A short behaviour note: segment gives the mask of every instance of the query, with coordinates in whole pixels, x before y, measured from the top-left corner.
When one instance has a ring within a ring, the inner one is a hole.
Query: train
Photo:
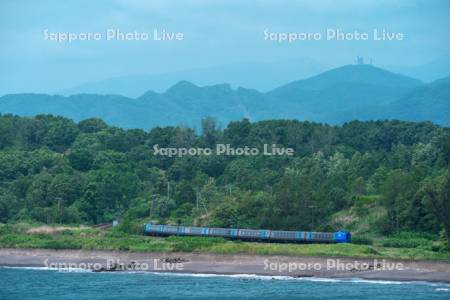
[[[292,243],[351,243],[351,233],[347,231],[327,232],[297,231],[290,231],[259,229],[261,230],[253,229],[220,228],[166,225],[160,225],[151,223],[145,224],[144,234],[154,236],[169,236],[173,235],[184,236],[221,237],[229,239],[235,239],[247,241],[268,242],[277,242],[281,243],[285,242]]]

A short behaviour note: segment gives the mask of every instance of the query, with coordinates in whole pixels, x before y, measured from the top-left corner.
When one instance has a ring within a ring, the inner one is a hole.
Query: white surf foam
[[[401,281],[379,280],[373,280],[358,278],[334,278],[312,277],[301,277],[279,276],[248,274],[204,274],[186,273],[164,272],[149,272],[149,273],[162,276],[178,276],[201,277],[222,277],[243,279],[266,280],[278,280],[301,281],[321,282],[340,283],[359,283],[374,284],[393,285],[416,284],[422,284],[434,286],[444,286],[450,288],[450,284],[444,283],[439,283],[423,281]]]
[[[12,266],[1,266],[0,268],[15,269],[37,270],[50,271],[69,272],[92,272],[92,271],[88,269],[78,268],[61,268],[41,267],[32,267]]]

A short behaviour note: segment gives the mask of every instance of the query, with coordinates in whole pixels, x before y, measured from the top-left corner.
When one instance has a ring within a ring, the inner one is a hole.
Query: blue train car
[[[237,239],[251,241],[280,242],[303,243],[347,243],[351,242],[351,233],[346,231],[330,232],[316,232],[294,231],[284,231],[260,229],[262,230],[248,229],[222,228],[198,227],[188,226],[158,225],[150,223],[147,223],[144,232],[146,235],[163,236],[177,235],[184,236],[197,236],[222,237],[232,239]]]

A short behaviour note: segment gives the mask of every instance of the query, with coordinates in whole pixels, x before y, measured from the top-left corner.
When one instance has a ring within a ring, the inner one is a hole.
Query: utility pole
[[[56,198],[58,201],[58,209],[59,223],[62,224],[63,207],[62,202],[62,198],[58,197]]]
[[[170,199],[170,181],[168,181],[167,184],[167,198]]]
[[[204,210],[205,210],[205,214],[208,214],[208,212],[205,201],[204,201],[202,196],[200,193],[200,200]]]
[[[152,194],[150,198],[150,210],[149,217],[151,218],[153,217],[154,207],[155,197],[157,196],[156,194]]]
[[[311,210],[311,232],[314,227],[314,209],[318,207],[314,205],[310,205],[309,207]]]
[[[199,192],[197,189],[196,194],[196,207],[198,211],[199,205]]]
[[[197,210],[199,210],[199,206],[201,205],[205,211],[205,214],[208,214],[208,212],[205,202],[203,200],[202,196],[201,191],[197,191],[196,196],[196,204]]]

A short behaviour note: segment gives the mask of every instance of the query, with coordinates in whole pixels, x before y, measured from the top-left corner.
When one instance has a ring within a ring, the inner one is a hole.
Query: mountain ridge
[[[336,84],[347,83],[374,84],[389,87],[403,88],[404,87],[418,86],[423,84],[421,81],[404,75],[394,73],[371,65],[364,64],[362,65],[347,65],[332,69],[312,77],[305,79],[292,82],[268,92],[271,94],[278,94],[284,90],[291,90],[294,88],[299,88],[309,90],[313,90],[322,89],[327,87],[331,87]]]
[[[182,80],[186,80],[201,86],[213,85],[219,82],[227,82],[232,86],[236,87],[243,86],[260,90],[266,92],[286,82],[301,78],[307,78],[325,71],[327,68],[320,63],[310,58],[298,57],[298,58],[279,61],[267,62],[259,62],[237,63],[217,66],[183,70],[157,74],[148,74],[121,76],[82,84],[57,92],[57,94],[70,95],[88,92],[98,94],[118,94],[133,98],[139,97],[147,91],[152,90],[162,93],[172,86],[176,82]],[[274,78],[271,74],[280,74]]]
[[[266,119],[290,119],[307,120],[332,124],[338,124],[355,119],[370,119],[397,118],[407,120],[425,120],[434,121],[441,125],[450,125],[450,121],[445,118],[444,114],[450,111],[447,104],[450,98],[446,91],[450,76],[429,84],[424,84],[412,78],[367,65],[348,65],[322,73],[308,79],[291,82],[266,93],[242,87],[234,88],[229,84],[225,83],[203,86],[184,80],[178,82],[162,93],[150,90],[135,98],[114,94],[99,95],[86,93],[68,96],[26,93],[6,95],[0,98],[0,113],[10,113],[28,116],[49,113],[72,118],[77,121],[93,117],[100,117],[110,124],[126,128],[148,128],[156,126],[178,125],[182,124],[194,127],[198,126],[200,119],[207,116],[213,117],[223,124],[244,118],[256,121]],[[405,114],[398,107],[407,105],[409,96],[413,101]],[[433,111],[433,106],[427,108],[427,99],[435,100],[437,112]],[[424,96],[419,96],[422,89],[427,91]],[[421,114],[420,109],[426,111]]]

